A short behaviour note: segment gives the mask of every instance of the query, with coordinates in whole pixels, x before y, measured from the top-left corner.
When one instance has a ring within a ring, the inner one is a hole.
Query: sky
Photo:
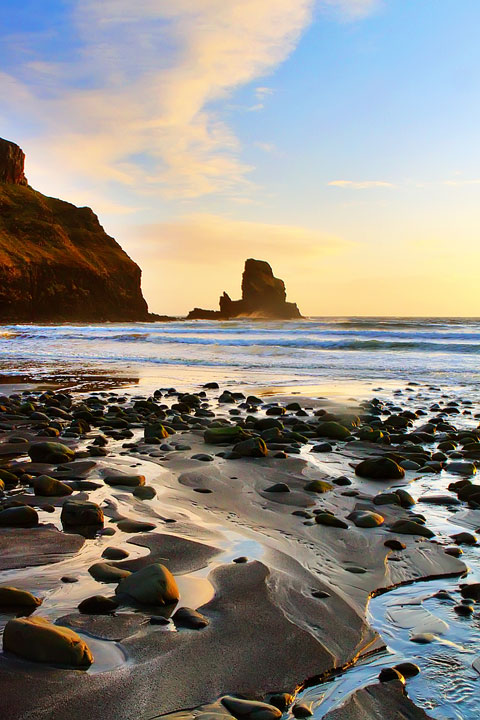
[[[31,185],[45,194],[92,207],[104,227],[142,268],[144,293],[152,312],[182,315],[194,306],[216,308],[222,291],[239,298],[242,266],[248,257],[266,260],[286,283],[289,300],[297,302],[304,315],[435,315],[480,316],[477,274],[480,263],[480,59],[479,0],[138,0],[0,0],[0,136],[18,143],[27,154],[26,173]]]

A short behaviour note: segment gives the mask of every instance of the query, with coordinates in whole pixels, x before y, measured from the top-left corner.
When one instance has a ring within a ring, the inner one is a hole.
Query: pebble
[[[143,521],[139,521],[131,519],[120,520],[117,524],[117,527],[124,532],[129,533],[149,532],[155,529],[156,525],[152,523]]]
[[[436,636],[432,633],[418,633],[420,634],[415,634],[410,637],[410,641],[419,644],[428,644],[436,640]]]
[[[154,615],[156,616],[151,616],[149,622],[152,625],[166,625],[170,624],[170,622],[169,618],[160,615]]]
[[[144,485],[136,487],[133,491],[133,496],[139,499],[144,500],[151,500],[156,496],[156,492],[155,488],[151,486]]]
[[[317,599],[325,599],[331,596],[326,591],[320,590],[316,590],[312,592],[312,597],[313,597]]]
[[[425,537],[430,538],[434,537],[434,532],[424,526],[413,520],[400,520],[392,524],[389,531],[395,532],[400,534],[417,535]]]
[[[296,703],[292,708],[292,713],[295,718],[305,718],[310,717],[314,714],[310,706],[304,703]]]
[[[284,483],[274,483],[276,484],[270,486],[264,490],[264,492],[275,493],[285,493],[290,492],[290,488]]]
[[[398,669],[398,667],[392,667],[388,668],[383,668],[379,674],[378,678],[380,682],[384,683],[385,682],[395,681],[393,680],[399,681],[403,684],[405,684],[405,679],[401,672]]]
[[[460,532],[460,533],[450,536],[456,543],[460,545],[463,544],[472,546],[477,544],[477,540],[476,536],[471,533],[467,532]]]
[[[348,524],[342,520],[334,516],[332,513],[321,512],[315,515],[315,522],[318,524],[331,527],[343,529],[348,529]]]
[[[336,486],[348,486],[352,484],[352,482],[348,477],[344,476],[338,476],[340,477],[333,478],[332,481]]]
[[[311,448],[311,452],[316,453],[321,453],[330,452],[334,449],[333,448],[331,444],[326,442],[314,446]]]
[[[471,605],[461,603],[463,604],[455,605],[453,609],[456,613],[461,616],[471,616],[474,612],[474,607]]]
[[[356,526],[360,528],[372,528],[377,527],[383,525],[384,521],[384,517],[374,512],[368,511],[356,511],[348,514],[348,519],[351,519]]]
[[[399,672],[400,672],[403,677],[407,679],[418,675],[421,671],[419,666],[413,663],[409,662],[404,662],[396,665],[393,667]]]
[[[204,628],[209,624],[209,620],[204,615],[193,609],[186,607],[180,607],[174,614],[172,618],[176,626],[186,628],[198,630]]]
[[[119,560],[127,558],[129,556],[129,552],[121,548],[107,547],[102,553],[102,557],[111,560]]]
[[[390,539],[392,540],[387,540],[384,542],[384,546],[392,550],[396,551],[400,551],[406,549],[406,544],[396,539]]]
[[[79,612],[83,614],[102,614],[100,615],[110,614],[118,608],[119,604],[116,599],[100,595],[96,595],[85,599],[78,606]]]
[[[294,700],[294,696],[288,693],[278,693],[273,695],[269,698],[269,702],[283,712],[292,704]]]
[[[230,696],[224,696],[221,701],[225,708],[236,718],[245,718],[249,720],[275,720],[281,717],[282,713],[277,707],[261,702],[241,699]]]
[[[100,582],[113,583],[117,583],[122,579],[131,575],[130,571],[116,567],[106,562],[98,562],[89,567],[88,572],[94,579]]]

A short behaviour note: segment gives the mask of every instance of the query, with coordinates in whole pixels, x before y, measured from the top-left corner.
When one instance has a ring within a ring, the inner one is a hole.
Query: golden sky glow
[[[270,261],[276,274],[286,280],[289,296],[308,314],[479,315],[475,276],[479,261],[479,216],[478,67],[480,52],[473,28],[480,19],[477,0],[424,0],[204,0],[178,0],[174,4],[150,0],[76,0],[68,4],[53,0],[47,14],[29,15],[30,28],[12,5],[3,26],[0,79],[2,135],[21,144],[27,153],[27,175],[35,188],[78,204],[93,206],[105,227],[143,268],[145,294],[153,311],[172,314],[184,313],[194,305],[214,308],[223,289],[238,296],[243,261],[250,256]]]

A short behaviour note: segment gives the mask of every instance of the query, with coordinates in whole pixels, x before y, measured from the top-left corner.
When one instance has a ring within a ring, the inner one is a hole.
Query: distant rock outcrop
[[[296,303],[286,302],[286,293],[284,281],[275,277],[271,267],[266,261],[247,259],[242,279],[242,299],[237,301],[231,300],[228,294],[224,292],[220,299],[220,311],[215,311],[196,308],[190,312],[187,319],[215,319],[219,320],[243,317],[274,319],[297,319],[302,317]]]
[[[106,234],[92,210],[85,207],[79,208],[69,203],[45,196],[29,187],[23,171],[25,155],[15,143],[0,139],[0,322],[47,322],[76,321],[82,322],[123,321],[138,321],[152,319],[141,291],[141,271],[114,239]]]

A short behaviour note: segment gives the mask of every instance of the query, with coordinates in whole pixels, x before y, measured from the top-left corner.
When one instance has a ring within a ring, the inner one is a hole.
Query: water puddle
[[[351,693],[377,681],[380,670],[405,661],[416,663],[421,671],[419,675],[407,681],[408,696],[436,720],[476,720],[479,714],[480,666],[480,612],[476,608],[472,617],[461,617],[454,610],[454,606],[461,603],[459,583],[480,581],[480,554],[477,546],[463,546],[464,554],[460,557],[469,569],[468,579],[450,578],[420,582],[400,587],[372,598],[368,607],[367,620],[385,642],[386,649],[358,663],[325,683],[307,688],[299,694],[299,700],[311,705],[315,720],[320,720],[326,713],[344,703]],[[467,510],[463,507],[439,506],[421,502],[421,496],[434,488],[435,493],[448,495],[447,485],[459,478],[444,472],[440,475],[423,475],[418,478],[407,476],[404,485],[418,502],[415,510],[424,514],[437,539],[446,545],[451,543],[450,536],[466,528],[472,530],[480,526],[480,511]],[[419,637],[431,635],[431,642],[416,642],[411,639]],[[440,591],[448,591],[450,599],[435,596]]]
[[[90,675],[116,670],[127,662],[127,656],[121,645],[117,642],[102,640],[83,632],[77,632],[87,643],[94,657],[94,662],[86,672]]]

